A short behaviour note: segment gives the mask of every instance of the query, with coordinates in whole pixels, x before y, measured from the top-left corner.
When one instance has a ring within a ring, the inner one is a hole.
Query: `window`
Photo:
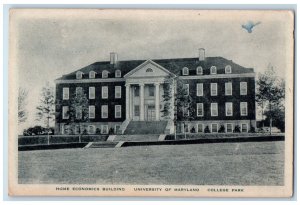
[[[101,108],[101,117],[104,118],[108,118],[108,105],[102,105]]]
[[[197,83],[197,96],[203,96],[203,83]]]
[[[88,128],[88,133],[91,134],[95,134],[95,126],[93,125],[89,125]]]
[[[121,71],[120,70],[116,70],[115,73],[115,77],[117,78],[121,77]]]
[[[210,84],[211,86],[211,96],[217,96],[218,92],[217,91],[217,83],[212,83]]]
[[[139,87],[134,87],[134,96],[137,97],[139,96]]]
[[[139,105],[135,105],[134,108],[134,116],[139,117],[140,116],[140,112]]]
[[[185,66],[182,70],[182,74],[185,75],[189,75],[189,69],[186,67]]]
[[[211,103],[211,116],[218,116],[218,103]]]
[[[197,132],[199,133],[203,133],[204,129],[203,131],[203,124],[198,124],[197,127]]]
[[[154,71],[150,68],[148,68],[147,67],[146,72],[152,72]]]
[[[228,74],[232,72],[231,70],[231,66],[229,65],[228,64],[225,68],[225,73]]]
[[[232,116],[233,114],[233,109],[232,102],[226,102],[225,106],[226,108],[226,116]]]
[[[83,94],[83,90],[82,87],[76,87],[76,91],[74,92],[76,92],[76,96]]]
[[[210,74],[217,74],[217,70],[216,66],[211,66],[210,70]]]
[[[218,124],[216,123],[212,123],[211,125],[211,129],[212,133],[217,133],[218,131]]]
[[[154,86],[150,85],[149,88],[149,96],[154,96]]]
[[[79,125],[75,125],[75,134],[80,134],[80,126]]]
[[[76,74],[76,79],[82,79],[82,74],[84,74],[80,71],[79,70]]]
[[[121,86],[115,86],[115,98],[121,98]]]
[[[108,78],[108,71],[104,70],[103,72],[102,70],[102,78]]]
[[[63,106],[62,109],[62,118],[65,119],[69,119],[69,107],[67,106]]]
[[[240,95],[247,95],[247,82],[240,82]]]
[[[75,108],[76,112],[76,119],[82,119],[82,106],[76,106],[76,110]]]
[[[227,123],[226,126],[226,132],[228,133],[232,133],[233,131],[233,124],[231,123]]]
[[[185,84],[183,85],[184,93],[185,95],[189,95],[189,84]]]
[[[121,118],[121,105],[115,105],[115,118]]]
[[[95,78],[96,72],[94,71],[90,71],[89,74],[89,78]]]
[[[241,126],[241,132],[246,133],[244,132],[248,132],[248,124],[244,123],[242,123]]]
[[[95,107],[96,106],[93,105],[89,106],[89,117],[90,119],[94,119],[95,117]]]
[[[226,84],[225,82],[225,95],[232,95],[232,83],[231,82],[227,82]]]
[[[197,66],[196,72],[197,70],[197,75],[202,75],[203,73],[203,69],[200,65],[198,68]]]
[[[108,134],[108,125],[102,125],[102,134]]]
[[[115,133],[120,133],[121,131],[121,126],[119,125],[115,125]]]
[[[203,116],[204,114],[203,103],[197,103],[197,116]]]
[[[63,100],[68,100],[69,98],[69,88],[65,87],[63,89]]]
[[[95,87],[89,87],[89,99],[95,99]]]
[[[102,99],[107,99],[108,97],[108,87],[107,86],[103,86],[102,89]]]
[[[241,116],[247,116],[248,114],[247,102],[241,102],[240,104],[240,108]]]

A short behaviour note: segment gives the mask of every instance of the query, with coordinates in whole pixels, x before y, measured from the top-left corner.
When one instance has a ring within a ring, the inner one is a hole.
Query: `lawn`
[[[199,144],[187,145],[174,145],[152,146],[113,148],[81,149],[43,150],[35,151],[27,151],[19,152],[19,183],[72,184],[165,184],[175,185],[178,184],[201,185],[283,185],[284,175],[284,141],[279,141],[275,142],[258,142],[236,143]]]

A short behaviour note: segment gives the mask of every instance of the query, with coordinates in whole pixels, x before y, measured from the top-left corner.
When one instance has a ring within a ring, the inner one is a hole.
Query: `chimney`
[[[117,53],[113,52],[111,52],[110,55],[110,64],[114,65],[117,64],[118,58],[117,57]]]
[[[199,51],[199,61],[204,61],[205,59],[205,49],[204,48],[200,48]]]

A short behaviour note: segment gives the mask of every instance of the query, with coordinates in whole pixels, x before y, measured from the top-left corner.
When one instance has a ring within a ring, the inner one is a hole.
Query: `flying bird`
[[[256,26],[260,24],[262,22],[253,23],[255,22],[249,21],[247,23],[242,25],[242,29],[243,27],[246,31],[247,30],[248,33],[252,33],[252,29]]]

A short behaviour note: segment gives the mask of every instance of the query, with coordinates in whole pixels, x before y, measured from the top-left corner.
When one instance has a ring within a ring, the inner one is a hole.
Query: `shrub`
[[[195,133],[196,131],[195,132],[195,127],[192,127],[190,131],[191,133]]]
[[[240,127],[239,125],[236,125],[233,132],[236,133],[240,133],[241,132]]]
[[[84,129],[82,134],[87,135],[87,131],[88,130]]]
[[[218,133],[225,133],[225,129],[224,125],[221,125],[218,131]]]
[[[96,130],[96,134],[101,134],[101,132],[100,128],[97,128]]]
[[[109,129],[109,134],[114,134],[114,129],[112,128]]]
[[[210,129],[209,129],[208,125],[207,125],[204,130],[204,133],[210,133]]]
[[[250,133],[255,133],[256,132],[254,127],[252,126],[251,125],[249,132]]]

